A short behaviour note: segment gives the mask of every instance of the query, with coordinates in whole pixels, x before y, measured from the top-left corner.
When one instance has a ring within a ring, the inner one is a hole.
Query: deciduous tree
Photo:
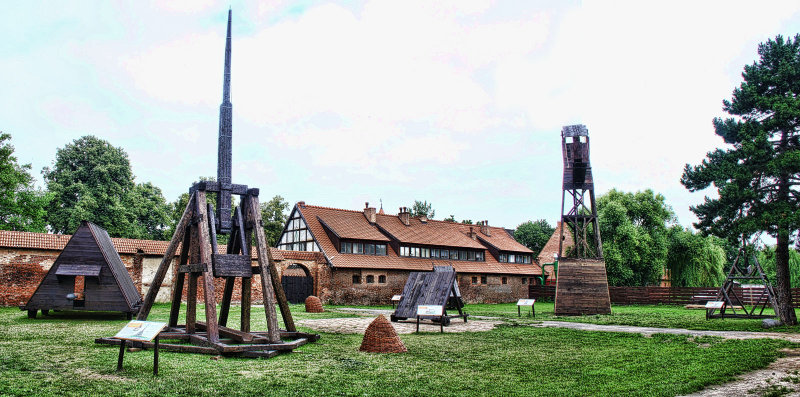
[[[532,250],[535,254],[539,253],[550,238],[555,230],[546,220],[541,219],[534,222],[530,220],[519,225],[514,232],[514,238],[520,243]]]
[[[42,171],[48,190],[52,195],[47,211],[47,222],[55,233],[73,233],[77,228],[81,220],[88,220],[105,228],[112,237],[159,239],[164,237],[164,230],[168,221],[166,205],[159,189],[150,184],[136,185],[127,154],[122,148],[113,146],[108,142],[94,136],[84,136],[58,150],[52,168],[47,167]]]
[[[780,319],[786,324],[797,324],[797,319],[791,303],[789,260],[789,247],[800,226],[800,135],[797,130],[800,125],[800,34],[793,39],[780,36],[758,45],[759,61],[744,67],[743,82],[733,91],[732,100],[723,100],[723,110],[733,117],[715,118],[713,122],[715,133],[723,139],[727,147],[710,152],[699,166],[686,165],[681,181],[689,191],[700,191],[714,184],[718,194],[716,198],[706,197],[703,203],[691,208],[700,220],[695,226],[706,232],[730,239],[742,238],[763,231],[775,237],[776,281]]]
[[[435,215],[435,211],[432,207],[432,203],[428,203],[427,201],[422,201],[416,200],[410,210],[410,215],[414,217],[421,216],[425,216],[429,219],[433,219]]]
[[[31,164],[19,164],[14,152],[14,148],[10,143],[11,135],[0,132],[0,229],[5,230],[40,232],[46,232],[46,206],[51,196],[33,187],[34,181],[29,172]]]
[[[664,197],[649,190],[633,193],[625,193],[613,189],[597,199],[599,223],[609,284],[614,285],[632,285],[637,286],[650,285],[658,283],[665,267],[668,249],[667,225],[675,220],[673,211],[665,202]]]

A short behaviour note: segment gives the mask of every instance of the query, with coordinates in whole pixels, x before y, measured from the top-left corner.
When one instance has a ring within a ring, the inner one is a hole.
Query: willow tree
[[[780,36],[758,45],[759,60],[744,67],[743,82],[733,91],[732,100],[723,100],[723,110],[731,116],[724,119],[715,118],[713,122],[715,133],[723,139],[727,147],[710,152],[699,166],[686,165],[681,181],[689,191],[700,191],[714,184],[718,193],[716,198],[706,197],[703,203],[691,208],[700,221],[695,226],[706,232],[730,239],[736,236],[747,236],[764,231],[776,239],[776,284],[780,319],[786,324],[796,324],[797,320],[791,302],[789,262],[789,247],[800,228],[800,200],[798,188],[800,180],[800,68],[800,34],[793,39]]]

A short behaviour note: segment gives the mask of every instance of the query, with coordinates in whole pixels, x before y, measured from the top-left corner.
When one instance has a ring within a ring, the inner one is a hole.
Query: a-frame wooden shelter
[[[70,239],[49,270],[47,274],[27,303],[20,309],[28,311],[28,317],[35,318],[38,309],[47,314],[50,310],[67,311],[117,311],[125,313],[129,318],[138,311],[142,303],[141,297],[106,231],[100,227],[88,221],[82,221],[79,227]]]
[[[466,323],[468,315],[463,312],[464,303],[461,297],[456,278],[456,271],[450,266],[434,266],[434,272],[410,272],[400,300],[395,311],[390,317],[393,322],[410,318],[416,318],[418,305],[439,305],[444,307],[443,325],[449,325],[451,317],[462,317]],[[448,316],[446,310],[458,310],[458,316]]]

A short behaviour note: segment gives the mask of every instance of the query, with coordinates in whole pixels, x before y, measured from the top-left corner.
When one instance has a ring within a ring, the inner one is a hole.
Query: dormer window
[[[498,258],[499,262],[507,263],[511,263],[530,264],[532,259],[531,255],[523,254],[509,254],[501,253]]]
[[[340,253],[356,254],[375,255],[379,255],[386,256],[386,244],[363,243],[361,242],[342,242],[340,248]]]

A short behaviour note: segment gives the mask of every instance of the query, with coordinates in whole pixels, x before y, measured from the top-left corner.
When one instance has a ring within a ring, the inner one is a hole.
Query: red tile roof
[[[534,275],[542,273],[536,264],[499,263],[492,255],[485,251],[485,262],[440,260],[438,259],[399,257],[389,244],[386,256],[382,256],[339,253],[324,230],[319,218],[330,226],[329,220],[335,219],[336,225],[347,224],[348,227],[357,223],[370,231],[348,231],[348,236],[375,236],[374,233],[381,233],[377,227],[368,223],[362,212],[307,205],[299,205],[299,210],[305,219],[310,230],[321,247],[324,254],[334,267],[422,271],[431,271],[434,265],[452,265],[457,271],[465,273],[480,273]],[[449,222],[428,220],[425,224],[417,218],[411,218],[411,226],[405,226],[397,216],[377,214],[375,223],[404,243],[419,244],[449,247],[481,249],[486,250],[485,246],[468,236],[470,225],[479,236],[509,251],[533,254],[529,249],[513,240],[503,228],[491,227],[491,237],[480,234],[480,226]]]
[[[316,207],[316,216],[320,218],[335,234],[341,238],[346,239],[370,240],[387,242],[390,240],[374,226],[369,223],[362,212],[343,210],[336,210],[320,207]]]
[[[52,250],[61,251],[72,236],[73,235],[65,235],[11,231],[4,231],[0,230],[0,247],[31,249]],[[121,254],[135,254],[140,250],[146,255],[163,256],[169,244],[169,241],[163,241],[117,238],[111,238],[117,252]],[[284,260],[283,251],[270,247],[274,260]],[[226,252],[226,245],[218,245],[219,252]],[[256,258],[257,255],[254,247],[251,251],[251,258]],[[179,255],[181,247],[179,246],[175,255]]]
[[[555,258],[558,254],[560,234],[561,233],[560,228],[562,227],[562,223],[558,222],[555,230],[548,241],[535,259],[536,262],[540,265],[550,264],[554,262]],[[565,251],[570,247],[573,246],[573,238],[569,228],[565,228],[564,233],[565,233],[563,247]],[[552,274],[553,266],[545,266],[545,273]]]

